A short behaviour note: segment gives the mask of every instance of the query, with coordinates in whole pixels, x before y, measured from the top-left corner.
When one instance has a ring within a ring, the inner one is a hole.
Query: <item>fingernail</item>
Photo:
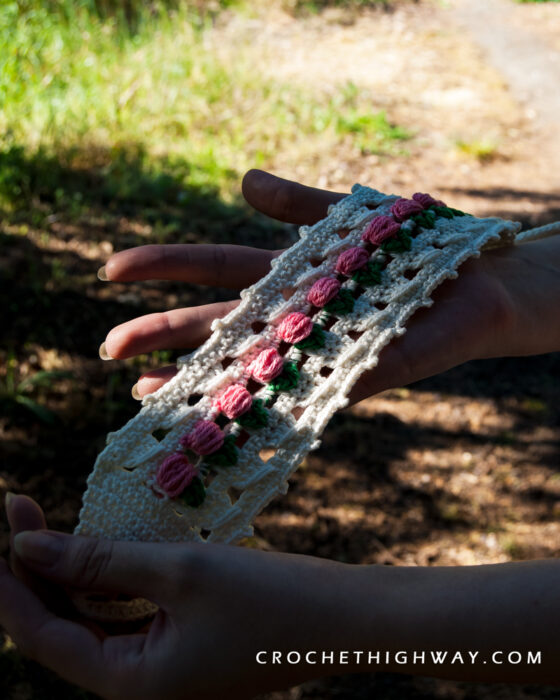
[[[137,383],[132,387],[131,391],[132,397],[136,400],[141,400],[142,398],[138,390],[138,383]]]
[[[14,538],[14,548],[16,553],[22,560],[39,565],[52,565],[59,559],[63,546],[63,542],[57,537],[46,533],[31,531],[25,531],[17,534]]]
[[[106,266],[101,266],[103,267],[100,267],[97,273],[97,276],[99,280],[104,281],[109,281],[106,271]]]
[[[113,359],[108,353],[107,351],[105,342],[104,342],[100,345],[99,350],[99,355],[102,360],[109,360]]]

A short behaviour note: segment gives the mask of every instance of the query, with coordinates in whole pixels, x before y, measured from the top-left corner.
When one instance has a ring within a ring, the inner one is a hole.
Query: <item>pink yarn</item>
[[[216,423],[206,420],[200,420],[195,425],[191,432],[181,437],[179,442],[185,448],[190,449],[200,455],[206,455],[215,452],[221,448],[225,437],[223,432]]]
[[[178,452],[167,457],[160,465],[157,470],[156,479],[157,483],[160,487],[170,498],[174,498],[180,495],[198,473],[196,468],[191,464],[186,456]]]
[[[414,215],[423,211],[424,207],[420,202],[410,199],[400,198],[392,205],[390,211],[398,222],[402,222]]]
[[[226,416],[230,419],[234,419],[251,409],[252,401],[252,395],[243,385],[238,384],[229,386],[215,402],[215,406]]]
[[[374,245],[378,245],[387,239],[396,236],[400,230],[400,224],[395,221],[391,216],[378,216],[371,221],[362,235],[362,240],[366,241]]]
[[[292,344],[297,343],[309,336],[313,328],[313,321],[307,316],[300,312],[292,312],[280,323],[277,329],[278,336],[285,341]]]
[[[446,206],[446,204],[440,200],[436,200],[428,194],[424,193],[415,193],[412,197],[413,200],[421,204],[424,209],[426,209],[432,206]]]
[[[279,375],[283,370],[283,358],[275,348],[269,348],[262,351],[250,365],[249,370],[255,379],[263,383],[267,383]]]
[[[340,289],[341,285],[339,281],[333,278],[324,277],[319,279],[313,284],[308,293],[307,298],[308,301],[315,306],[320,307],[324,306],[337,295]]]
[[[345,275],[349,275],[366,264],[369,258],[369,253],[364,248],[358,247],[353,247],[340,254],[337,260],[335,268],[337,272]]]

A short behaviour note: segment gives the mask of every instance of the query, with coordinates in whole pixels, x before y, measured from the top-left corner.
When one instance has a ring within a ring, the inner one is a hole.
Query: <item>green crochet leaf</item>
[[[381,246],[383,251],[391,253],[399,253],[411,250],[412,241],[412,237],[407,234],[401,231],[396,238],[392,238],[385,241]]]
[[[277,377],[268,385],[274,393],[278,393],[282,391],[289,391],[297,386],[299,379],[299,371],[296,364],[292,362],[285,362],[282,373]]]
[[[236,419],[237,423],[246,428],[253,429],[258,429],[264,427],[268,424],[268,413],[264,406],[264,401],[260,399],[253,399],[252,405],[250,410]]]
[[[324,306],[325,311],[333,315],[338,315],[336,316],[344,315],[351,312],[354,307],[355,299],[349,289],[341,289],[337,295],[337,296]]]
[[[313,324],[312,332],[306,338],[299,342],[294,344],[296,348],[303,350],[304,349],[317,349],[323,347],[325,343],[325,334],[323,329],[317,324]]]
[[[423,228],[427,229],[431,229],[435,228],[436,215],[433,211],[427,210],[423,212],[412,217],[411,218],[417,225]]]
[[[467,216],[469,215],[460,210],[452,208],[450,208],[450,210],[453,214],[455,216]]]
[[[381,264],[368,261],[367,265],[356,271],[352,277],[353,280],[362,286],[365,287],[373,286],[381,283]]]
[[[233,435],[229,435],[225,437],[222,447],[217,451],[204,457],[205,464],[218,467],[234,466],[238,460],[238,451],[235,443],[236,437]]]
[[[204,502],[206,495],[206,490],[202,481],[199,477],[194,477],[189,485],[182,493],[179,498],[183,501],[184,504],[190,507],[198,507]]]
[[[435,206],[430,209],[438,216],[449,219],[452,219],[454,216],[453,211],[448,207]]]

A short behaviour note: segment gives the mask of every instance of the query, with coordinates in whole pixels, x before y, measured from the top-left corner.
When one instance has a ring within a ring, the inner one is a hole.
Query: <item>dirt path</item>
[[[349,143],[308,160],[291,151],[277,154],[273,166],[281,174],[321,186],[344,190],[359,180],[386,192],[407,193],[418,189],[433,190],[457,206],[479,215],[496,214],[536,225],[560,217],[560,190],[555,174],[559,172],[560,150],[552,133],[559,131],[555,113],[560,98],[555,87],[560,66],[560,48],[554,42],[555,33],[550,27],[560,28],[560,7],[548,8],[544,17],[540,5],[517,5],[509,0],[484,1],[454,0],[448,8],[428,1],[412,5],[400,5],[391,13],[372,11],[350,16],[336,9],[302,21],[276,11],[249,23],[239,17],[222,29],[226,40],[216,42],[216,51],[228,51],[232,45],[250,45],[261,70],[312,92],[333,92],[351,83],[369,98],[372,110],[385,110],[393,121],[408,128],[416,138],[406,146],[409,156],[361,154]],[[491,44],[497,57],[495,63],[480,42]],[[533,33],[525,36],[523,27],[530,26]]]
[[[560,22],[560,11],[556,8],[546,8],[548,14],[528,12],[526,7],[512,6],[511,0],[457,0],[453,13],[455,19],[469,31],[470,35],[483,49],[490,63],[504,76],[513,95],[525,108],[527,115],[537,120],[544,130],[543,136],[550,149],[551,178],[556,177],[555,184],[560,184],[560,74],[560,45],[558,41]]]

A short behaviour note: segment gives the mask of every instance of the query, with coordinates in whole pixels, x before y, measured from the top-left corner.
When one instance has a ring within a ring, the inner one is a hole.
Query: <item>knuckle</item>
[[[104,574],[108,568],[112,559],[113,553],[113,543],[109,540],[99,540],[84,538],[79,547],[77,552],[73,554],[72,568],[73,568],[81,585],[88,587],[94,587],[103,580]]]

